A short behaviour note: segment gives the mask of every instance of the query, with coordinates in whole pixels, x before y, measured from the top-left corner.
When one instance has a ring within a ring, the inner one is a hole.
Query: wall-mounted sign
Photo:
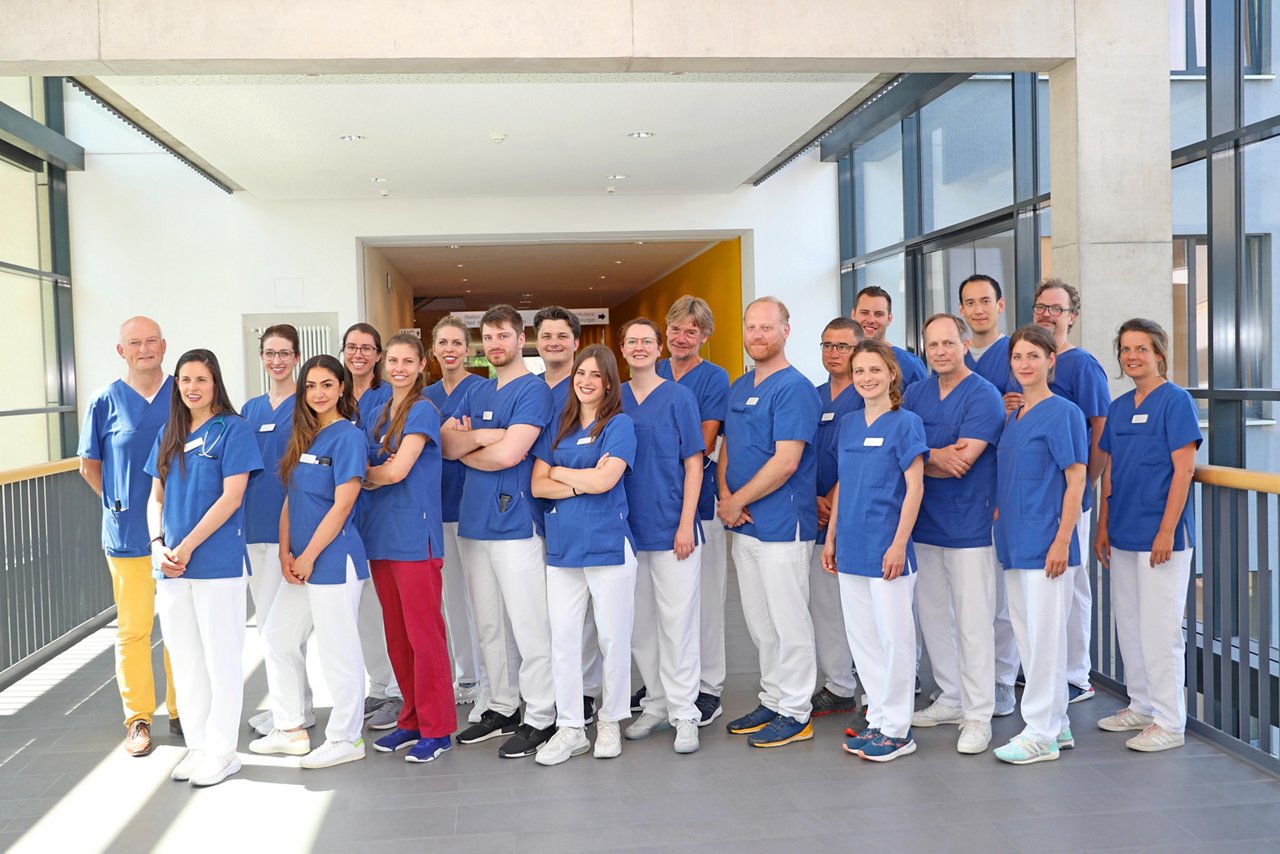
[[[585,309],[567,309],[578,317],[580,323],[584,326],[609,324],[609,308],[587,308]],[[455,315],[464,321],[468,328],[479,328],[484,312],[480,311],[455,312]],[[535,316],[537,312],[533,310],[522,310],[521,313],[526,327],[531,327]]]

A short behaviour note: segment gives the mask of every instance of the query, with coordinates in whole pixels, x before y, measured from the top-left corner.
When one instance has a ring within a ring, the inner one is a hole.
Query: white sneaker
[[[691,720],[676,720],[675,725],[676,735],[674,745],[675,752],[679,754],[689,754],[699,751],[700,745],[697,721]]]
[[[549,740],[542,744],[536,751],[535,760],[540,765],[551,766],[563,763],[573,756],[582,754],[590,750],[591,746],[586,737],[584,729],[580,727],[559,727]]]
[[[1154,723],[1152,723],[1138,735],[1126,740],[1126,746],[1131,749],[1143,752],[1156,752],[1184,746],[1185,740],[1184,734],[1171,732]]]
[[[960,733],[956,750],[962,754],[979,754],[987,751],[991,738],[991,728],[988,722],[977,720],[965,720],[959,725]]]
[[[460,705],[475,703],[479,696],[479,687],[473,683],[468,685],[459,684],[455,686],[455,704]]]
[[[621,755],[622,749],[620,726],[617,721],[598,721],[597,726],[597,735],[594,747],[594,758],[613,758]]]
[[[190,780],[192,773],[199,765],[202,758],[201,751],[197,750],[189,750],[184,757],[172,771],[170,775],[172,780],[180,782],[186,782]]]
[[[964,721],[963,710],[958,707],[946,705],[935,701],[930,706],[914,713],[912,719],[912,727],[931,727],[943,724],[953,724],[958,725]]]
[[[1112,732],[1141,731],[1154,724],[1154,718],[1134,711],[1128,707],[1116,711],[1111,715],[1098,721],[1097,726],[1101,729]]]
[[[272,710],[268,709],[250,716],[247,721],[248,728],[266,735],[272,728],[273,715]],[[262,726],[266,726],[266,730],[262,731]]]
[[[365,759],[365,746],[362,738],[354,743],[345,741],[326,741],[319,747],[302,757],[299,764],[301,768],[314,769],[323,768]]]
[[[254,727],[256,732],[261,736],[269,735],[274,727],[274,723],[273,716],[267,712],[268,716],[265,721]],[[316,719],[313,711],[309,710],[304,714],[303,729],[312,729],[316,724]],[[250,718],[250,724],[253,724],[254,718]]]
[[[628,740],[638,740],[646,738],[655,731],[668,728],[670,725],[665,717],[645,711],[626,729],[625,736]]]
[[[291,733],[274,728],[268,735],[253,741],[249,744],[249,751],[258,754],[281,754],[301,756],[308,754],[311,750],[310,738],[305,730]]]
[[[241,763],[237,755],[233,753],[226,756],[218,757],[204,757],[191,775],[189,783],[196,787],[208,787],[218,784],[241,769]]]

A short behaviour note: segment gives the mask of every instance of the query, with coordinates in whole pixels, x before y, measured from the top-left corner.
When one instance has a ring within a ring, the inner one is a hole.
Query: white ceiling
[[[108,77],[100,79],[139,111],[252,195],[265,199],[357,199],[385,192],[397,197],[603,194],[611,184],[617,194],[690,194],[727,192],[742,184],[795,143],[826,127],[869,93],[861,91],[874,77],[866,74],[453,74],[449,75]],[[636,140],[626,135],[634,131],[653,131],[653,138]],[[362,134],[363,142],[342,142],[343,134]],[[506,134],[501,145],[490,141],[493,133]]]

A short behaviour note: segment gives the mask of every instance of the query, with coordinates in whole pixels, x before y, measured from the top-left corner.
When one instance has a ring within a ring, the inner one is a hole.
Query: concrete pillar
[[[1055,276],[1080,288],[1084,308],[1076,330],[1079,344],[1095,354],[1114,377],[1112,343],[1118,324],[1133,316],[1147,317],[1172,330],[1170,118],[1167,0],[1075,0],[1076,58],[1050,71],[1050,139],[1052,211],[1052,267]]]

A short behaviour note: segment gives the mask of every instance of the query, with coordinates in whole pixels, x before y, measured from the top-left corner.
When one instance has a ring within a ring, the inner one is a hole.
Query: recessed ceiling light
[[[594,290],[594,286],[590,286],[589,285],[588,290]]]
[[[644,245],[645,241],[641,240],[637,241],[635,241],[635,245]]]
[[[459,263],[456,266],[459,268],[463,268],[465,264]]]
[[[615,260],[614,263],[618,265],[620,265],[624,262],[621,260]]]
[[[344,134],[339,136],[340,141],[349,142],[364,141],[367,137],[357,134]]]
[[[645,139],[653,137],[656,133],[649,131],[634,131],[627,134],[628,137],[636,139]]]
[[[460,244],[451,244],[447,247],[451,249],[456,249],[460,248]]]
[[[469,294],[470,293],[472,292],[471,289],[466,289],[466,291],[465,292]]]
[[[629,176],[625,174],[613,174],[606,176],[608,180],[626,180]]]
[[[603,280],[607,277],[605,275],[601,275],[600,274],[599,279]]]
[[[388,181],[388,179],[384,177],[372,177],[369,181],[376,183],[383,183]]]
[[[469,279],[464,277],[464,278],[461,279],[462,283],[463,281],[464,283],[469,281]]]

